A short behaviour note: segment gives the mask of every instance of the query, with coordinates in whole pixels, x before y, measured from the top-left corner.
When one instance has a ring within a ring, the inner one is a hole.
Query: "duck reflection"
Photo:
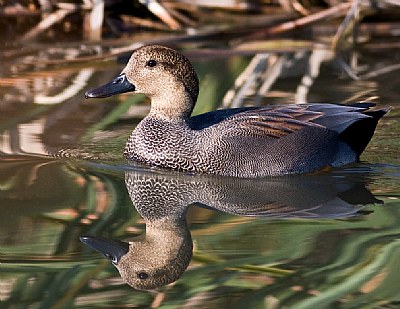
[[[247,216],[281,218],[343,218],[357,215],[364,204],[380,203],[366,188],[364,180],[354,179],[330,173],[323,173],[315,175],[292,176],[256,179],[244,179],[196,175],[197,176],[160,172],[147,172],[132,170],[125,173],[125,182],[134,206],[146,222],[146,232],[128,243],[96,236],[82,236],[80,241],[109,258],[118,270],[124,281],[136,289],[153,289],[175,281],[181,276],[188,266],[192,256],[192,241],[186,218],[187,206],[194,205],[241,216]]]

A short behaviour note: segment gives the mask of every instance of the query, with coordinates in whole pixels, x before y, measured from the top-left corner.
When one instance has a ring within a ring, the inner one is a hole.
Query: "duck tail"
[[[374,133],[379,120],[387,113],[390,111],[390,108],[386,108],[377,110],[369,110],[376,105],[372,103],[357,103],[351,106],[365,108],[365,109],[362,113],[370,117],[361,118],[357,121],[353,123],[342,132],[340,134],[340,139],[350,146],[352,150],[356,152],[358,158],[365,149],[370,141]]]

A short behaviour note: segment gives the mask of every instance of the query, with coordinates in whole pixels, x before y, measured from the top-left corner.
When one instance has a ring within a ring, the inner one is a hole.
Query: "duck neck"
[[[153,118],[169,121],[176,122],[187,121],[193,111],[194,103],[189,95],[185,92],[176,92],[174,93],[169,93],[168,95],[156,96],[151,97],[151,107],[149,115]]]
[[[167,218],[163,218],[152,222],[146,222],[146,226],[145,241],[153,246],[157,247],[157,251],[166,253],[168,251],[171,256],[178,254],[181,250],[186,251],[192,249],[192,244],[191,235],[185,219],[181,220],[170,220]]]

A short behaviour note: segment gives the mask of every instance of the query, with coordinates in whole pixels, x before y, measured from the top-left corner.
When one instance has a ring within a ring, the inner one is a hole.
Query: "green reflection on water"
[[[209,308],[232,305],[239,308],[245,304],[254,307],[262,307],[266,303],[278,302],[280,306],[302,306],[306,308],[312,305],[319,307],[340,306],[350,308],[387,302],[398,302],[400,296],[395,284],[398,279],[399,263],[397,258],[400,248],[399,203],[395,196],[380,195],[385,204],[367,207],[371,214],[344,220],[316,219],[267,220],[259,218],[243,218],[194,207],[189,214],[195,247],[194,258],[188,271],[173,285],[161,289],[165,295],[163,307],[179,305],[196,301],[207,302]],[[35,308],[83,308],[89,304],[93,307],[130,305],[149,306],[156,296],[150,292],[133,291],[121,281],[114,267],[95,252],[89,251],[78,242],[78,236],[83,234],[104,235],[128,239],[143,232],[143,221],[133,209],[124,187],[122,172],[103,172],[77,164],[68,164],[30,160],[22,163],[25,170],[36,171],[36,199],[44,201],[48,198],[52,205],[19,212],[14,209],[18,205],[6,203],[11,191],[2,191],[2,210],[6,212],[12,207],[14,225],[2,225],[1,267],[2,305],[11,307],[33,304]],[[58,179],[65,183],[60,187],[72,189],[60,192],[41,185],[52,176],[61,172]],[[20,196],[20,206],[28,204],[32,193],[25,189]]]
[[[190,208],[189,217],[195,249],[191,266],[175,284],[162,288],[157,293],[135,291],[123,283],[114,267],[99,255],[83,246],[78,239],[79,235],[90,234],[129,239],[144,232],[143,220],[132,206],[124,184],[122,171],[100,171],[81,161],[50,159],[18,153],[0,155],[0,263],[0,307],[9,308],[27,307],[42,308],[135,307],[147,308],[156,300],[161,302],[161,308],[174,308],[178,306],[219,308],[223,307],[242,308],[310,307],[327,308],[371,308],[381,306],[396,307],[400,301],[398,285],[399,272],[400,204],[399,138],[399,109],[393,92],[380,94],[394,107],[391,113],[381,121],[375,136],[362,158],[371,164],[372,172],[368,186],[386,204],[366,207],[372,213],[350,219],[334,220],[309,219],[271,220],[238,217],[199,208]],[[75,117],[97,110],[102,112],[81,122],[85,124],[72,144],[90,154],[93,162],[99,156],[104,162],[115,165],[123,164],[122,149],[126,138],[137,121],[134,117],[120,119],[132,104],[141,104],[142,98],[126,97],[119,103],[105,108],[106,103],[78,108]],[[195,113],[214,109],[236,77],[247,63],[249,59],[236,58],[196,64],[203,87]],[[64,115],[70,101],[54,107],[29,105],[26,109],[14,102],[20,111],[13,113],[2,112],[0,129],[2,133],[41,117],[42,122],[53,120],[60,114]],[[342,101],[353,93],[362,93],[369,84],[342,80],[333,85],[331,81],[336,75],[329,72],[318,80],[313,97]],[[278,81],[275,92],[265,99],[273,104],[291,96],[299,81],[292,76]],[[68,120],[66,125],[59,131],[45,130],[41,136],[43,144],[56,140],[58,147],[61,142],[60,131],[68,136],[72,129]],[[75,103],[83,99],[79,96],[72,99]],[[369,90],[374,91],[377,87],[374,83]],[[327,84],[331,87],[327,96]]]

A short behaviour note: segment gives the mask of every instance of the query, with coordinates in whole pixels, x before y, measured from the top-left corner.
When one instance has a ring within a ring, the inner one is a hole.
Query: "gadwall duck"
[[[153,45],[139,48],[132,55],[127,65],[117,77],[109,83],[86,92],[86,98],[102,98],[130,91],[144,94],[151,99],[151,108],[149,113],[137,126],[128,139],[124,153],[126,159],[139,161],[149,165],[199,173],[206,173],[247,178],[312,172],[328,167],[336,167],[356,162],[372,137],[378,121],[389,109],[371,110],[373,103],[357,103],[352,105],[318,104],[277,105],[266,107],[252,107],[218,110],[191,117],[192,111],[197,100],[199,84],[196,72],[187,58],[175,50],[166,47]]]

